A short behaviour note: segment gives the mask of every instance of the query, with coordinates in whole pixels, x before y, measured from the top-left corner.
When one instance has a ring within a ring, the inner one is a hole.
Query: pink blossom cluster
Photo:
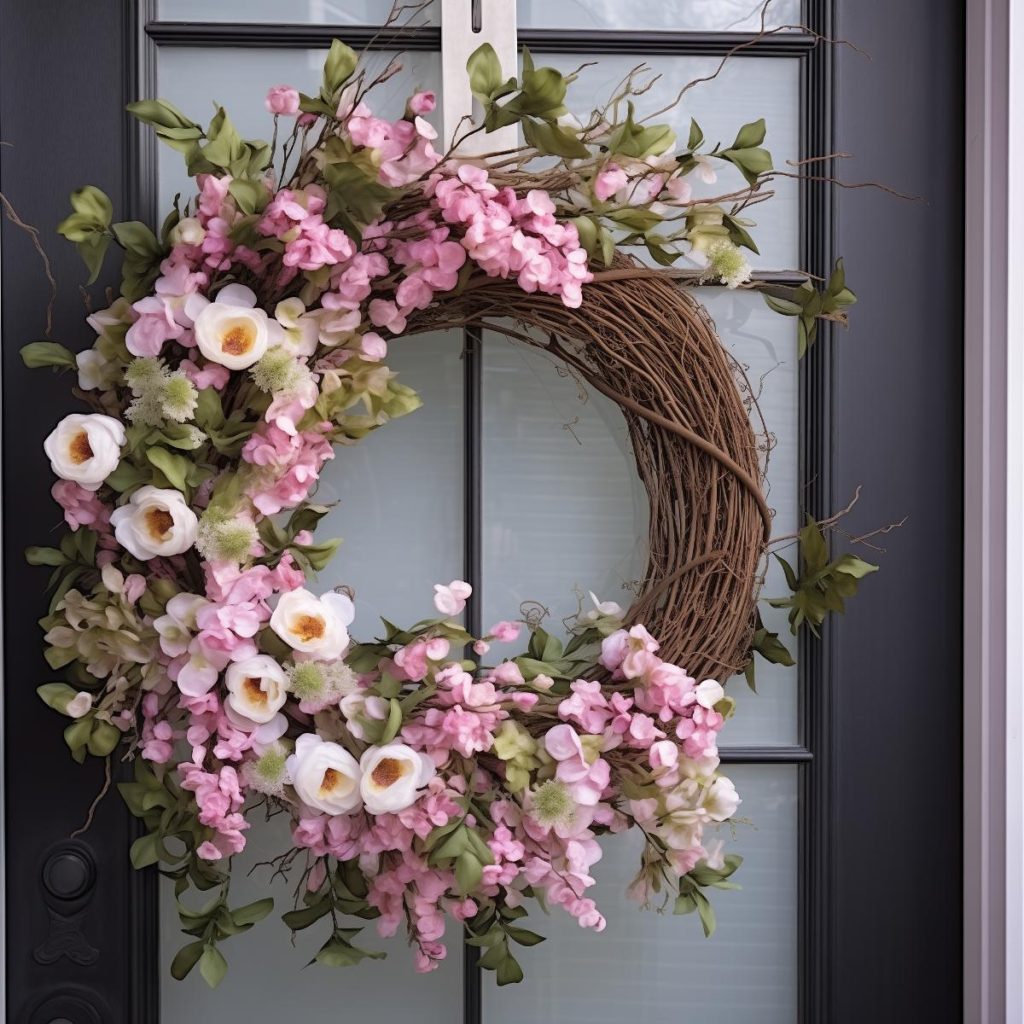
[[[515,277],[523,291],[558,295],[569,308],[578,308],[582,301],[582,285],[591,280],[586,251],[581,248],[575,225],[558,221],[555,216],[556,208],[550,196],[542,190],[532,190],[520,199],[510,187],[499,188],[492,183],[485,168],[464,163],[453,176],[432,175],[426,191],[435,198],[444,221],[463,229],[462,243],[472,260],[491,277]]]
[[[326,205],[326,195],[323,189],[315,184],[298,191],[284,188],[277,192],[265,209],[257,228],[263,235],[277,238],[285,242],[282,260],[284,268],[278,284],[286,284],[301,270],[311,271],[345,262],[355,254],[355,245],[341,229],[331,228],[322,218]]]
[[[286,508],[294,507],[306,499],[318,479],[324,463],[334,457],[333,449],[325,437],[325,429],[289,433],[277,424],[262,424],[243,446],[242,457],[245,461],[263,470],[252,479],[248,492],[257,510],[264,515],[272,515]]]

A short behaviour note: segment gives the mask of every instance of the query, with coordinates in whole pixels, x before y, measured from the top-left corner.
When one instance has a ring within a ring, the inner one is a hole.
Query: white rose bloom
[[[85,691],[80,691],[69,701],[65,710],[68,716],[77,719],[85,716],[92,709],[92,697],[90,693]]]
[[[724,776],[719,776],[712,783],[705,795],[703,802],[704,809],[713,820],[723,821],[731,817],[736,811],[741,801],[733,783],[730,779]]]
[[[180,554],[192,547],[196,540],[198,520],[179,491],[146,485],[132,495],[129,503],[116,509],[110,519],[117,541],[139,560],[146,561],[155,557]]]
[[[274,659],[266,655],[258,655],[232,664],[226,670],[226,685],[229,692],[226,703],[232,710],[255,723],[264,724],[272,721],[287,699],[287,680],[284,670]]]
[[[711,679],[702,681],[695,689],[697,703],[704,708],[711,709],[724,697],[724,689],[720,683]]]
[[[418,791],[430,781],[436,770],[433,762],[427,755],[419,753],[403,743],[391,743],[380,747],[372,747],[365,751],[360,760],[361,777],[360,790],[365,808],[372,814],[393,813],[403,810],[417,800]]]
[[[88,490],[97,490],[108,475],[116,469],[120,460],[120,450],[126,439],[125,428],[119,420],[102,414],[71,414],[62,419],[44,442],[44,451],[49,458],[54,473],[62,479],[73,481]]]
[[[333,815],[350,813],[360,805],[360,768],[354,757],[339,744],[322,740],[317,734],[309,733],[297,738],[294,755],[288,758],[288,772],[297,794],[308,807]]]
[[[252,290],[242,285],[232,284],[224,287],[213,302],[208,302],[196,293],[187,297],[185,305],[186,316],[194,321],[193,327],[198,348],[207,359],[233,370],[245,369],[255,364],[264,354],[269,346],[272,334],[269,319],[265,311],[255,308],[256,296]],[[275,331],[274,340],[279,336]]]
[[[301,588],[282,594],[269,623],[275,633],[295,650],[311,655],[320,660],[332,660],[341,656],[349,642],[347,627],[355,616],[352,600],[344,595],[330,592],[318,598],[309,591]]]

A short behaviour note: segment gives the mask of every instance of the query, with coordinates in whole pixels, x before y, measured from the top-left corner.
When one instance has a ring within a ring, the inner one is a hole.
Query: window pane
[[[551,611],[545,626],[557,633],[578,607],[577,592],[593,591],[603,599],[629,605],[633,594],[628,584],[641,578],[646,561],[647,499],[636,473],[624,419],[614,402],[580,384],[542,351],[487,333],[483,345],[483,626],[516,615],[522,601],[537,601]],[[760,406],[776,439],[769,472],[771,502],[776,511],[776,533],[790,533],[797,527],[797,385],[796,340],[793,321],[771,313],[759,295],[706,287],[697,291],[715,319],[722,337],[760,392]],[[757,662],[758,694],[751,694],[741,676],[729,681],[729,691],[740,706],[723,733],[724,745],[793,744],[799,741],[797,669]],[[770,629],[785,633],[785,614],[764,606],[761,613]],[[782,578],[772,568],[765,594],[784,594]]]
[[[517,618],[522,602],[538,602],[551,611],[544,627],[561,635],[563,619],[578,611],[577,593],[595,592],[600,598],[628,605],[633,597],[628,585],[641,577],[646,561],[647,499],[636,473],[624,420],[616,404],[565,373],[564,367],[540,351],[487,331],[483,345],[483,627],[503,618]]]
[[[691,116],[702,126],[708,150],[718,141],[727,148],[743,123],[764,117],[767,124],[766,148],[771,152],[775,166],[785,169],[785,161],[799,159],[800,59],[794,58],[737,57],[728,61],[714,80],[700,84],[688,92],[681,103],[655,120],[672,125],[683,145],[688,135]],[[639,117],[671,105],[685,84],[716,72],[721,59],[637,55],[602,55],[596,65],[584,68],[568,92],[567,107],[582,119],[596,106],[603,106],[617,91],[631,70],[644,63],[653,69],[642,76],[642,82],[661,75],[636,102]],[[792,269],[799,266],[799,189],[795,179],[778,179],[771,187],[774,195],[743,214],[757,224],[751,230],[761,254],[746,253],[752,266],[758,269]],[[714,184],[706,184],[692,175],[694,196],[707,198],[727,195],[746,186],[737,168],[722,162]],[[588,59],[579,54],[539,54],[536,61],[569,72]]]
[[[760,29],[763,0],[633,0],[627,3],[622,0],[518,0],[517,14],[521,28],[558,28],[630,30],[721,31],[754,32]],[[800,0],[772,0],[765,15],[765,28],[801,24]]]
[[[713,317],[722,342],[744,369],[771,436],[767,483],[769,504],[774,511],[773,536],[793,534],[799,527],[799,377],[795,321],[771,311],[758,293],[703,287],[695,292]],[[771,664],[757,657],[755,666],[757,694],[750,693],[742,677],[733,678],[728,691],[738,702],[737,714],[728,722],[723,733],[723,744],[732,746],[750,744],[794,744],[799,742],[798,691],[798,668]],[[786,610],[772,608],[762,601],[759,608],[766,628],[777,633],[795,655],[795,640],[789,632]],[[762,593],[766,597],[788,595],[782,570],[775,559],[771,559]],[[755,416],[755,431],[763,429]],[[782,556],[792,558],[792,550]]]
[[[157,93],[203,124],[213,113],[213,103],[224,106],[242,137],[270,139],[273,125],[263,103],[269,87],[284,82],[311,93],[319,83],[326,54],[324,50],[213,49],[209,48],[172,47],[160,49],[158,60]],[[421,84],[440,91],[440,56],[435,53],[408,52],[401,55],[402,71],[374,89],[371,99],[374,111],[382,116],[399,116],[409,95]],[[193,191],[180,153],[161,144],[158,167],[161,203],[169,203],[177,191],[187,198]],[[397,54],[380,50],[367,55],[366,65],[371,72],[382,70]]]
[[[158,17],[162,20],[208,22],[246,22],[347,25],[384,25],[392,9],[392,0],[219,0],[215,3],[205,0],[158,0]],[[412,20],[412,24],[437,24],[440,19],[440,3],[436,2]],[[408,17],[403,15],[398,24],[409,24]]]
[[[259,867],[250,875],[253,866],[286,852],[292,844],[283,814],[270,821],[252,825],[246,850],[235,858],[232,871],[231,904],[240,906],[269,895],[275,899],[275,911],[258,926],[225,942],[223,948],[230,969],[218,989],[210,990],[196,969],[183,981],[172,980],[166,973],[174,953],[193,937],[181,935],[172,881],[162,878],[160,898],[161,1024],[195,1024],[199,1021],[242,1022],[301,1021],[305,1024],[336,1024],[350,1015],[372,1012],[374,1024],[407,1024],[411,1019],[424,1024],[451,1024],[458,1021],[462,1003],[462,932],[449,921],[445,939],[449,956],[429,976],[415,973],[411,951],[402,934],[386,941],[378,938],[372,921],[355,941],[364,948],[388,952],[385,960],[364,960],[356,968],[306,967],[329,934],[329,918],[297,934],[294,947],[279,914],[293,907],[300,869],[291,880],[271,880],[272,868]],[[191,907],[203,904],[202,894],[192,894]]]
[[[462,334],[461,330],[402,338],[391,342],[386,364],[422,396],[423,406],[408,416],[387,424],[353,446],[335,448],[335,459],[327,464],[314,500],[338,505],[318,525],[318,537],[343,537],[342,547],[318,579],[321,590],[344,584],[355,588],[356,617],[352,634],[363,640],[378,635],[381,615],[402,627],[435,614],[432,603],[434,583],[460,577],[463,571],[463,435]]]
[[[797,949],[798,768],[787,766],[730,766],[729,773],[744,800],[740,812],[752,825],[739,825],[734,841],[726,827],[720,837],[745,860],[735,877],[743,892],[711,891],[718,927],[712,939],[705,939],[696,917],[640,911],[624,893],[638,866],[643,837],[633,833],[604,840],[604,857],[596,866],[595,900],[609,922],[602,934],[583,931],[568,914],[555,909],[549,917],[534,911],[524,923],[549,937],[545,944],[515,951],[527,977],[523,984],[497,989],[490,971],[484,974],[484,1018],[487,1024],[520,1024],[525,1021],[557,1021],[561,1024],[620,1024],[624,1021],[663,1021],[675,1024],[793,1024],[797,1019],[798,954]]]

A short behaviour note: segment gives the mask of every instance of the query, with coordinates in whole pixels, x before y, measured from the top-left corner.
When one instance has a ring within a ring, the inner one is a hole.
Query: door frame
[[[56,99],[41,100],[33,90],[45,83],[48,66],[63,66],[87,88],[64,100],[84,121],[103,122],[95,126],[95,141],[76,150],[76,160],[35,170],[35,176],[19,167],[11,172],[12,185],[27,188],[48,188],[66,193],[83,173],[94,180],[112,185],[111,192],[122,197],[122,209],[139,209],[135,172],[146,155],[134,145],[135,135],[116,107],[133,96],[137,70],[133,67],[136,43],[150,45],[138,34],[139,12],[149,5],[131,0],[96,0],[78,13],[52,0],[39,0],[29,7],[15,0],[3,0],[2,8],[17,25],[29,32],[33,44],[52,29],[56,16],[75,27],[53,35],[59,36],[44,53],[22,43],[19,48],[10,38],[3,46],[7,65],[24,73],[26,96],[2,99],[4,118],[0,123],[0,136],[5,136],[7,122],[16,121],[15,101],[59,110]],[[822,976],[828,980],[829,994],[818,1004],[824,1014],[814,1019],[845,1022],[849,997],[864,987],[861,979],[844,971],[845,955],[850,952],[845,936],[836,933],[837,915],[850,911],[852,902],[861,898],[857,888],[863,873],[856,862],[870,846],[865,836],[851,826],[854,820],[871,820],[866,796],[859,799],[855,788],[866,781],[851,751],[864,740],[863,722],[844,719],[843,692],[855,693],[860,680],[848,654],[872,639],[875,619],[856,610],[841,624],[820,656],[836,686],[832,695],[823,689],[816,714],[843,731],[834,755],[828,759],[828,771],[820,795],[825,813],[818,838],[823,855],[814,861],[814,880],[827,907],[804,940],[820,944]],[[858,288],[865,300],[850,336],[819,346],[810,370],[832,389],[834,402],[826,413],[834,427],[825,443],[838,449],[838,462],[830,479],[817,478],[823,506],[852,480],[865,484],[865,491],[885,499],[889,466],[862,466],[848,449],[857,390],[868,374],[867,357],[857,352],[881,328],[884,337],[886,310],[879,301],[872,314],[872,297],[886,296],[885,268],[873,266],[876,242],[858,221],[860,209],[853,194],[832,197],[828,212],[840,228],[836,250],[848,253],[851,270],[855,264],[863,285]],[[904,87],[905,64],[891,61],[892,47],[902,51],[912,36],[902,37],[902,28],[941,20],[940,31],[954,81],[963,67],[954,35],[951,42],[943,36],[963,21],[957,0],[928,3],[923,0],[907,0],[898,16],[900,31],[888,24],[889,37],[878,49],[890,59],[865,68],[851,63],[855,56],[840,50],[828,59],[836,63],[841,84],[840,99],[830,90],[827,96],[815,96],[815,101],[827,103],[841,144],[850,135],[857,136],[850,148],[871,156],[878,177],[898,182],[900,170],[862,134],[858,135],[851,120],[854,107],[846,104],[853,93],[850,83],[870,82],[897,98]],[[154,963],[154,949],[128,950],[134,959],[129,963],[118,959],[122,947],[111,936],[113,964],[94,982],[70,985],[88,1003],[94,989],[114,1007],[112,1020],[127,1019],[138,1023],[156,1021],[156,987],[141,982]],[[125,885],[120,866],[101,861],[96,867],[112,901],[113,930],[122,929],[129,918],[145,917],[147,905],[155,908],[151,873],[143,873]],[[62,764],[47,768],[38,782],[41,788],[57,782],[77,805],[58,810],[49,824],[53,834],[66,834],[80,823],[80,812],[95,791],[95,780],[76,767]],[[928,324],[936,328],[930,338],[940,337],[952,344],[947,321],[959,322],[959,300],[949,283],[959,279],[959,267],[945,268],[945,278],[918,276],[912,285],[925,308],[930,288],[937,287],[942,299],[928,315]],[[852,0],[838,4],[838,20],[832,0],[807,0],[808,9],[828,14],[827,26],[837,25],[836,34],[859,40],[878,29],[870,20],[880,18]],[[51,254],[65,289],[58,303],[58,331],[63,328],[71,339],[78,337],[73,326],[80,318],[78,298],[66,284],[78,280],[74,254],[54,245]],[[48,853],[44,848],[10,861],[11,875],[4,883],[30,890],[40,902],[40,915],[47,897],[38,884],[39,865]],[[38,321],[39,302],[46,290],[34,287],[29,295],[19,296],[12,285],[3,320],[12,324]],[[58,732],[54,741],[51,714],[44,707],[17,725],[32,732],[47,757],[56,758],[61,752]],[[28,440],[33,440],[47,414],[30,419],[26,397],[15,392],[3,412],[8,445],[13,445],[12,432],[21,429],[20,416],[29,416]],[[959,514],[922,527],[930,542],[948,551],[960,546]],[[5,532],[20,540],[40,514],[49,513],[48,486],[25,505],[26,528],[20,523],[4,523]],[[109,806],[103,810],[103,826],[111,831],[109,842],[125,849],[130,830],[126,815]],[[5,224],[1,237],[6,261],[34,259],[22,237]],[[951,103],[931,113],[931,126],[949,124],[950,112],[959,113],[960,89],[956,81],[944,93],[941,103]],[[942,394],[959,384],[960,352],[943,351]],[[912,433],[898,438],[899,465],[910,465],[922,452],[920,438]],[[9,554],[4,570],[7,589],[17,593],[23,580],[38,584],[38,575],[28,576]],[[945,882],[960,885],[960,852],[930,869]],[[56,400],[61,389],[33,376],[32,403],[38,406]],[[20,339],[10,335],[4,361],[13,387],[19,387],[22,379],[15,350]],[[927,667],[934,668],[952,658],[959,663],[959,629],[957,635],[931,656]],[[7,603],[5,615],[10,635],[21,635],[22,626],[31,627],[31,616]],[[873,437],[890,439],[902,423],[898,416],[882,416],[872,425]],[[911,723],[917,737],[925,735],[946,712],[940,706]],[[954,487],[959,494],[959,442],[951,443],[956,466],[937,489],[943,496]],[[899,402],[899,381],[879,380],[875,400]],[[114,47],[120,47],[120,59],[112,59],[110,73],[96,72],[94,54],[110,55]],[[23,827],[26,821],[25,802],[19,798],[9,801],[6,811]],[[909,59],[923,64],[928,60],[927,39],[917,39]],[[944,245],[958,245],[959,225],[953,223],[939,235]],[[901,698],[908,712],[926,690],[920,685]],[[955,160],[942,170],[942,181],[960,180]],[[911,632],[923,639],[929,631],[924,616],[914,621]],[[24,752],[10,732],[6,755],[15,759]],[[886,1006],[885,995],[896,982],[888,977],[874,995]],[[886,737],[883,753],[898,756],[900,748],[893,737]],[[32,218],[30,209],[24,215],[47,233],[53,227],[46,218]],[[896,895],[896,879],[883,883],[883,898]],[[885,585],[900,594],[897,569]],[[926,347],[920,340],[909,356],[926,357]],[[947,428],[947,437],[960,436],[959,422]],[[828,880],[837,875],[842,881],[841,891],[833,889]],[[18,467],[8,458],[4,473],[13,473]],[[938,977],[936,985],[953,985],[952,979]],[[912,217],[901,207],[893,219]],[[31,145],[32,134],[23,130],[19,136]],[[33,974],[36,985],[44,984],[45,974]],[[927,126],[907,129],[923,137]],[[708,39],[708,47],[721,46],[721,40]],[[897,683],[891,666],[886,682]],[[46,140],[40,140],[41,151],[49,155]],[[940,54],[931,54],[932,61],[940,62]],[[948,730],[950,722],[942,720],[938,723]],[[956,363],[957,373],[952,374],[951,361]],[[12,982],[19,977],[12,969]],[[32,921],[32,930],[42,926]]]
[[[964,1020],[985,1024],[1024,1019],[1024,618],[1024,288],[1024,200],[1011,184],[1011,173],[1024,157],[1024,0],[979,0],[967,4],[966,153],[965,202],[965,352],[964,375],[965,426],[964,763]]]

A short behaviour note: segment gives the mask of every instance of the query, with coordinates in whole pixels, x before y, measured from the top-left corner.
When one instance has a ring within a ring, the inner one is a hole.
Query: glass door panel
[[[489,974],[485,975],[483,1020],[488,1024],[556,1021],[560,1024],[620,1024],[624,1021],[663,1021],[675,1024],[793,1024],[797,1019],[797,933],[798,769],[790,765],[771,766],[733,766],[727,771],[744,799],[738,814],[752,823],[723,828],[720,837],[745,860],[735,877],[743,892],[710,892],[717,919],[716,934],[706,940],[696,916],[673,916],[671,902],[663,914],[639,908],[625,893],[638,868],[643,838],[631,833],[605,840],[603,858],[594,868],[597,885],[590,891],[609,923],[602,934],[582,930],[568,914],[556,909],[547,917],[531,908],[529,927],[547,936],[547,942],[517,952],[526,975],[527,983],[498,989]]]

